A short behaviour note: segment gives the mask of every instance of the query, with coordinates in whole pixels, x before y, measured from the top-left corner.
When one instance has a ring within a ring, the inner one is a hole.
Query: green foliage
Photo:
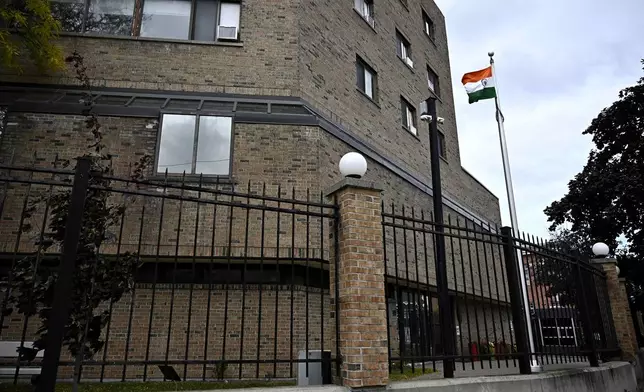
[[[595,147],[591,150],[585,167],[568,183],[568,192],[564,197],[544,209],[553,230],[565,223],[571,223],[570,232],[590,243],[601,241],[606,243],[613,249],[618,249],[618,237],[622,236],[627,240],[623,248],[615,252],[622,269],[622,276],[626,277],[631,288],[631,303],[642,302],[636,299],[644,286],[644,276],[642,262],[644,255],[644,165],[644,76],[633,86],[623,89],[619,94],[619,99],[609,107],[602,110],[583,134],[592,136]]]
[[[548,255],[536,254],[525,259],[530,263],[528,271],[532,276],[534,281],[544,293],[538,293],[536,307],[547,306],[540,303],[548,298],[558,298],[560,306],[576,306],[578,301],[581,297],[578,291],[579,287],[578,271],[575,266],[577,262],[588,263],[592,255],[591,247],[594,242],[586,235],[563,228],[559,228],[550,232],[551,239],[547,242]]]
[[[6,67],[20,70],[19,59],[26,55],[30,58],[40,71],[52,70],[53,71],[62,69],[64,64],[62,50],[54,43],[60,30],[60,23],[52,16],[49,0],[0,0],[0,26],[6,26],[6,29],[0,29],[0,65]]]
[[[225,378],[225,373],[229,365],[225,362],[218,362],[220,361],[216,362],[214,367],[213,370],[214,374],[213,374],[215,379],[222,380]]]
[[[82,225],[78,247],[70,307],[71,312],[67,322],[63,343],[76,358],[89,358],[104,346],[100,333],[109,320],[108,310],[97,310],[105,303],[116,302],[131,290],[134,284],[134,274],[140,262],[137,255],[128,252],[111,257],[100,254],[100,247],[112,234],[108,231],[120,222],[126,211],[126,202],[114,203],[110,198],[110,180],[103,177],[112,174],[111,157],[105,150],[100,124],[97,117],[91,111],[93,103],[89,81],[81,56],[75,53],[66,60],[74,65],[78,78],[88,91],[83,98],[86,106],[85,128],[93,136],[89,151],[80,157],[90,161],[91,173],[82,219]],[[23,218],[27,220],[40,209],[49,209],[49,221],[36,242],[37,252],[16,262],[11,272],[11,278],[6,300],[8,314],[14,311],[26,316],[38,315],[41,322],[32,348],[22,348],[19,353],[22,360],[32,361],[39,351],[47,347],[47,332],[49,328],[55,286],[58,279],[56,268],[47,268],[40,264],[46,253],[62,250],[66,229],[67,214],[70,209],[70,188],[39,195],[31,200]],[[58,162],[64,167],[72,166],[70,161]],[[146,156],[140,165],[146,165],[150,158]],[[144,170],[135,170],[136,176],[140,176]],[[30,227],[25,224],[22,231],[29,231]]]
[[[390,381],[401,381],[413,379],[422,375],[436,373],[437,371],[430,367],[426,366],[423,372],[422,364],[416,364],[413,370],[410,365],[405,365],[402,370],[398,367],[393,366],[390,370],[389,377]]]

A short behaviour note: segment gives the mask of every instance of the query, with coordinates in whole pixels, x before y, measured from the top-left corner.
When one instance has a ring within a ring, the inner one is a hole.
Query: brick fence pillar
[[[630,360],[635,358],[638,350],[637,339],[631,314],[625,284],[625,280],[618,277],[617,264],[616,259],[611,258],[593,259],[593,264],[600,265],[603,271],[606,273],[608,294],[616,333],[618,342],[622,352],[623,359]]]
[[[381,188],[372,183],[357,179],[346,178],[331,188],[327,193],[339,207],[338,238],[337,258],[334,262],[338,269],[338,278],[336,283],[334,273],[330,274],[332,293],[338,284],[339,324],[339,345],[342,362],[340,375],[344,386],[351,388],[373,388],[384,387],[388,382],[388,348],[384,272],[383,237],[381,222]]]

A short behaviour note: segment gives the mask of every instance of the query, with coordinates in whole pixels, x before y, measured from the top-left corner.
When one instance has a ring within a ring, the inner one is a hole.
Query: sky
[[[644,74],[640,61],[644,56],[644,0],[535,0],[435,0],[445,16],[446,20],[462,165],[499,198],[503,223],[509,225],[509,214],[497,126],[494,116],[494,101],[488,100],[469,105],[460,80],[464,73],[481,69],[489,65],[488,51],[494,51],[498,91],[505,124],[517,211],[519,229],[546,238],[549,226],[543,209],[566,194],[568,181],[584,167],[592,145],[590,137],[582,134],[599,112],[617,99],[620,90],[635,83]]]

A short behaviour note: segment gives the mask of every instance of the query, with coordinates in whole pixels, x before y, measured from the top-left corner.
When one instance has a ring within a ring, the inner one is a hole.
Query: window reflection
[[[87,32],[126,36],[137,36],[185,40],[192,39],[202,41],[234,41],[239,39],[241,5],[240,1],[194,0],[51,0],[51,10],[54,17],[60,22],[63,31],[80,33]]]
[[[165,114],[162,118],[157,167],[157,172],[161,174],[167,172],[173,174],[182,174],[227,175],[230,171],[231,142],[232,126],[232,118],[228,117],[202,116],[187,115]],[[199,134],[194,134],[197,129]]]
[[[189,39],[190,20],[191,8],[191,1],[183,0],[146,0],[144,3],[142,24],[141,27],[141,36],[146,37],[150,37],[180,39]]]
[[[134,16],[134,8],[135,0],[90,0],[90,6],[86,24],[86,31],[98,32],[116,35],[131,35]]]
[[[85,9],[85,4],[84,0],[53,0],[50,4],[52,15],[60,22],[62,31],[71,32],[82,32],[83,16]]]
[[[221,117],[201,116],[199,120],[199,131],[197,151],[196,173],[223,175],[228,174],[230,162],[230,150],[232,119],[229,117]]]
[[[168,173],[183,173],[184,171],[189,174],[192,172],[192,160],[194,144],[194,135],[196,119],[194,116],[175,115],[167,114],[163,116],[157,171],[160,172],[165,172],[167,168]]]

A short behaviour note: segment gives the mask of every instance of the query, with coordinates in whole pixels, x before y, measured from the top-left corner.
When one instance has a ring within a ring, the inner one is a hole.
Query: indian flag
[[[462,77],[462,82],[469,97],[469,104],[473,103],[483,99],[488,99],[497,97],[492,72],[492,68],[491,66],[481,70],[467,73]]]

